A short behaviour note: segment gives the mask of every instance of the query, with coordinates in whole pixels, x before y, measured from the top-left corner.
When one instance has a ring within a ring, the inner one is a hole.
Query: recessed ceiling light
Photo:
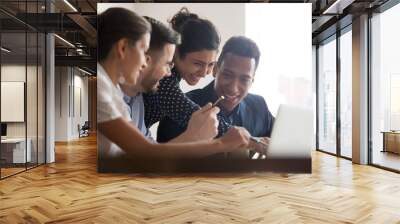
[[[56,34],[53,35],[63,42],[73,48],[75,48],[75,45],[74,45],[70,42],[60,36]]]
[[[78,70],[79,70],[84,73],[90,76],[94,75],[93,74],[85,70],[78,67],[77,66]]]
[[[342,14],[344,9],[354,2],[356,0],[337,0],[327,8],[322,14]]]
[[[7,53],[10,53],[11,51],[11,50],[4,47],[1,47],[1,51],[3,51]]]
[[[78,11],[68,0],[64,0],[64,1],[73,11],[78,12]]]

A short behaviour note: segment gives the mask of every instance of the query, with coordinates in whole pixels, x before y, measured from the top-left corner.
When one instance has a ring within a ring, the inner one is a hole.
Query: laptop
[[[266,157],[267,158],[311,158],[311,151],[313,147],[313,137],[314,133],[313,116],[313,110],[287,105],[280,105],[273,127],[269,146]],[[255,154],[252,158],[260,158],[260,156]],[[265,156],[261,157],[261,158],[265,158]]]

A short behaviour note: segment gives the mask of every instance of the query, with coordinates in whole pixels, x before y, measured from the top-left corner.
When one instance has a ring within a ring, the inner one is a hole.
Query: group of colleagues
[[[247,93],[253,82],[260,56],[260,52],[255,42],[245,36],[235,36],[230,38],[219,53],[220,37],[215,26],[209,21],[189,12],[187,8],[182,8],[170,21],[171,28],[152,18],[140,16],[133,12],[122,8],[110,8],[98,16],[98,63],[97,67],[98,97],[97,112],[99,157],[104,158],[114,157],[135,158],[199,158],[225,156],[231,153],[245,152],[249,150],[264,153],[268,144],[274,119],[263,97]],[[203,77],[210,74],[214,75],[214,80],[204,88],[185,93],[181,89],[180,84],[182,80],[194,87]],[[160,121],[157,133],[157,141],[152,137],[148,128]],[[217,106],[212,104],[221,98]],[[259,137],[257,142],[253,137]]]

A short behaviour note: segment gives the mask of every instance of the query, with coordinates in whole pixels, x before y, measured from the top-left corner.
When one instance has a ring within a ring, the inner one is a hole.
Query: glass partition
[[[371,84],[371,114],[372,156],[371,154],[372,164],[400,171],[400,77],[400,64],[398,60],[400,57],[400,34],[398,31],[398,26],[400,19],[400,4],[398,4],[380,14],[375,14],[371,19],[372,61]]]
[[[2,48],[1,53],[1,104],[0,108],[1,112],[1,121],[3,128],[1,147],[2,168],[1,172],[2,178],[22,171],[26,169],[26,163],[31,161],[30,141],[27,141],[26,105],[27,77],[27,69],[26,62],[27,58],[26,37],[26,32],[3,32],[1,35],[1,44]]]
[[[351,25],[347,31],[340,36],[340,123],[340,134],[341,144],[340,149],[341,155],[348,158],[352,158],[352,36]]]
[[[325,43],[320,44],[318,48],[318,73],[319,77],[318,90],[318,100],[319,104],[318,113],[318,147],[320,150],[336,154],[336,91],[336,37],[334,36]]]
[[[37,116],[38,114],[37,121],[37,144],[38,148],[37,153],[38,153],[37,157],[37,161],[39,165],[45,163],[46,154],[45,147],[46,147],[45,142],[45,113],[46,109],[45,108],[45,98],[46,100],[45,93],[46,95],[45,72],[46,58],[45,45],[46,43],[45,34],[39,32],[38,37],[38,56],[37,73],[38,71],[37,78],[37,99],[38,103],[37,108]]]
[[[44,13],[44,1],[0,1],[0,7],[16,9],[15,13],[9,13],[0,12],[0,37],[1,55],[0,60],[1,102],[0,109],[1,131],[2,137],[0,147],[0,178],[4,178],[36,166],[45,162],[45,68],[45,60],[46,56],[45,47],[45,35],[35,28],[28,25],[15,17],[25,16],[24,12],[33,13]]]

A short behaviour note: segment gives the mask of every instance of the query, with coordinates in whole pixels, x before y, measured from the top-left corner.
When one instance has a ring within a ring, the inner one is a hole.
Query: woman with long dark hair
[[[159,82],[158,92],[144,95],[146,125],[149,127],[155,123],[165,118],[171,119],[182,127],[186,127],[193,112],[197,111],[201,108],[186,96],[180,87],[180,81],[183,80],[192,86],[196,85],[199,81],[207,75],[212,73],[213,68],[217,60],[218,49],[220,44],[220,37],[214,25],[208,20],[200,18],[195,14],[191,13],[184,7],[176,14],[173,17],[170,21],[171,27],[181,35],[181,44],[176,47],[174,58],[175,65],[170,76],[163,79]],[[218,116],[219,122],[218,130],[220,135],[226,132],[230,126],[228,122],[223,119],[222,116]]]

